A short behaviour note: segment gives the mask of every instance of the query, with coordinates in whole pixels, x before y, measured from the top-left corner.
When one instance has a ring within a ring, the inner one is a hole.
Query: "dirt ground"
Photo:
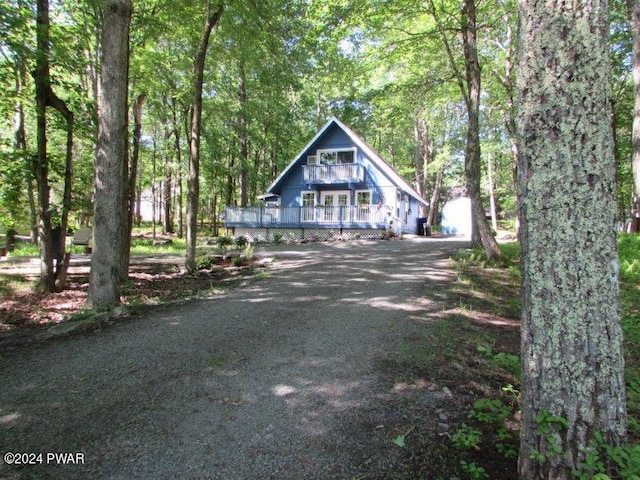
[[[128,281],[122,291],[122,302],[126,305],[142,306],[168,302],[205,293],[218,286],[222,286],[231,279],[254,272],[264,267],[259,261],[246,262],[239,267],[234,266],[231,258],[223,260],[220,256],[211,257],[214,264],[194,275],[186,275],[182,273],[183,258],[179,256],[163,254],[133,257]],[[72,265],[69,271],[67,286],[64,291],[53,293],[38,293],[33,289],[13,288],[4,284],[4,291],[0,288],[0,340],[15,335],[25,335],[67,320],[85,309],[89,282],[89,256],[79,255],[72,259]],[[35,267],[37,259],[22,259],[18,261],[0,263],[0,273],[4,273],[7,278],[22,282],[27,281],[35,282],[38,278]]]
[[[430,313],[425,317],[420,308],[406,307],[406,315],[415,325],[400,334],[401,342],[390,355],[374,355],[377,391],[373,392],[375,399],[361,408],[340,408],[341,421],[332,427],[340,439],[351,439],[347,449],[351,468],[324,471],[318,478],[401,479],[457,479],[472,478],[513,479],[517,478],[514,452],[519,421],[515,410],[500,416],[490,404],[486,415],[468,416],[480,399],[499,399],[502,405],[515,405],[513,393],[502,389],[506,385],[518,385],[508,361],[519,349],[518,306],[508,300],[518,295],[507,272],[481,272],[472,268],[454,272],[438,268],[418,288]],[[124,291],[124,301],[138,306],[127,322],[134,322],[161,307],[143,306],[188,297],[206,296],[213,292],[244,287],[242,277],[258,277],[266,266],[264,262],[238,269],[229,264],[216,266],[195,276],[180,274],[180,258],[143,264],[132,268],[131,279]],[[0,357],[7,361],[23,350],[41,346],[30,342],[36,333],[83,309],[86,298],[88,271],[79,268],[70,275],[68,288],[62,293],[43,295],[26,292],[7,294],[0,300]],[[248,400],[222,396],[220,402],[228,408],[242,408]],[[303,408],[293,391],[281,393],[293,410]],[[209,367],[216,368],[229,359],[213,355],[208,358]],[[497,418],[504,426],[504,439],[495,436]],[[267,478],[303,478],[273,471]],[[129,471],[130,478],[144,478],[142,473]],[[219,478],[215,476],[198,477],[195,473],[184,478]],[[301,461],[313,463],[314,459],[303,455]],[[275,435],[265,426],[265,435]],[[81,478],[71,475],[58,478]],[[384,302],[378,296],[373,302]],[[395,282],[393,274],[387,281]],[[24,478],[19,472],[14,478]]]

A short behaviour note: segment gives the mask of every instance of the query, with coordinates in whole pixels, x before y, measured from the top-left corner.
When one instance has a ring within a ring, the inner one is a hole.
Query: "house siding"
[[[362,190],[370,190],[372,194],[372,204],[389,203],[393,202],[396,192],[396,187],[388,176],[377,168],[369,158],[365,156],[361,150],[357,148],[355,161],[365,167],[365,177],[364,182],[356,183],[342,183],[330,185],[310,185],[304,182],[302,168],[292,168],[282,180],[280,189],[281,201],[281,206],[301,206],[301,191],[316,191],[316,201],[320,201],[320,191],[329,191],[348,190],[352,192],[351,204],[355,203],[355,191]],[[300,164],[305,164],[307,156],[316,154],[317,149],[350,148],[354,146],[347,134],[335,124],[324,135],[302,154]]]
[[[375,227],[385,226],[398,216],[403,231],[409,233],[417,233],[418,228],[417,223],[420,201],[415,198],[416,192],[372,149],[347,127],[334,118],[319,132],[274,182],[267,191],[279,197],[281,208],[302,207],[302,192],[314,192],[317,208],[325,208],[322,204],[323,192],[333,191],[349,192],[348,205],[356,206],[357,191],[371,191],[370,205],[374,208],[380,206],[376,211],[377,215],[385,218]],[[362,181],[354,181],[352,176],[328,176],[328,181],[305,181],[304,169],[309,155],[316,155],[319,149],[352,149],[355,148],[354,163],[362,165],[364,174]],[[244,220],[238,220],[230,223],[235,228],[242,227]],[[333,228],[324,218],[322,227]],[[351,178],[353,181],[340,181],[340,178]],[[357,228],[369,228],[363,225]],[[251,218],[251,212],[246,218]]]

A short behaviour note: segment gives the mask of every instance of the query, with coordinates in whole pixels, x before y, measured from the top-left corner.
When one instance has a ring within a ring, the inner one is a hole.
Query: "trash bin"
[[[418,235],[422,236],[426,236],[430,235],[427,232],[430,228],[426,225],[427,219],[426,217],[420,217],[418,218],[417,219],[417,227]]]

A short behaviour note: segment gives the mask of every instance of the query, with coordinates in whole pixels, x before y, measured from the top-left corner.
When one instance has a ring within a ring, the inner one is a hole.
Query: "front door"
[[[337,222],[345,215],[348,209],[347,208],[350,204],[350,191],[328,191],[321,193],[321,202],[323,206],[323,221],[328,222]]]

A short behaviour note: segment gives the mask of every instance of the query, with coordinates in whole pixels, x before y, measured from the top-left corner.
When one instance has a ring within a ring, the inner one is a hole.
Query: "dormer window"
[[[317,156],[319,160],[319,163],[326,164],[338,164],[355,163],[355,148],[348,148],[344,149],[319,149],[317,152]]]

